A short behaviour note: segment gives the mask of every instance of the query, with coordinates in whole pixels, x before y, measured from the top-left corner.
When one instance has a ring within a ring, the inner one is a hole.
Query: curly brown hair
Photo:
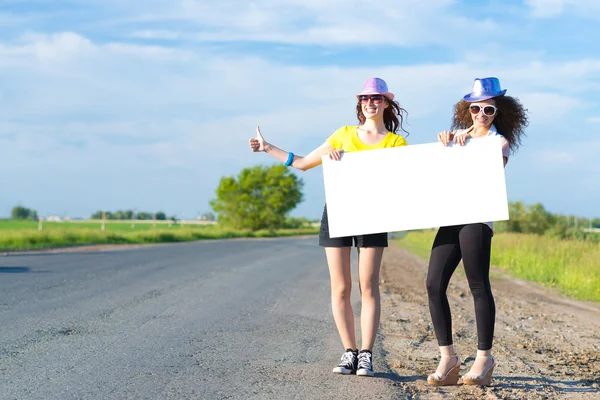
[[[501,96],[492,98],[496,102],[497,113],[493,121],[498,133],[505,137],[509,144],[511,152],[516,151],[521,144],[522,139],[525,135],[524,130],[528,123],[527,109],[525,109],[518,99],[510,96]],[[452,130],[459,129],[467,129],[474,123],[469,108],[471,103],[464,100],[462,100],[454,105],[454,111],[452,125]]]
[[[410,134],[402,125],[405,119],[408,115],[407,111],[401,107],[397,101],[391,101],[384,97],[385,100],[389,107],[385,108],[383,115],[384,124],[387,130],[396,134],[399,129],[407,134],[406,136],[407,138]],[[361,125],[365,123],[366,119],[362,111],[361,101],[358,101],[356,108],[357,116],[358,120]]]

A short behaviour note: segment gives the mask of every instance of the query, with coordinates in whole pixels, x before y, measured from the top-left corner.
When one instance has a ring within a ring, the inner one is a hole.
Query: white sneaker
[[[358,355],[358,363],[356,373],[356,375],[361,376],[374,376],[374,373],[372,365],[372,353],[367,350],[362,350]]]
[[[333,373],[348,375],[346,374],[352,374],[356,371],[357,365],[357,350],[348,349],[342,354],[341,361],[339,365],[333,369]]]

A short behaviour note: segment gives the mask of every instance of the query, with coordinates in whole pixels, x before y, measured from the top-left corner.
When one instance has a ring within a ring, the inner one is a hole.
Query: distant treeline
[[[174,216],[167,218],[167,216],[164,212],[160,211],[155,213],[147,212],[136,212],[133,210],[119,210],[115,212],[107,211],[97,211],[91,215],[91,219],[100,220],[104,218],[108,220],[129,220],[133,219],[142,220],[165,220],[170,219],[175,220]]]
[[[519,201],[515,202],[509,202],[509,220],[496,222],[494,225],[495,231],[500,232],[532,233],[540,235],[546,235],[563,239],[591,239],[596,241],[600,241],[600,234],[589,231],[588,227],[594,229],[600,228],[600,218],[588,219],[570,215],[553,214],[545,210],[544,206],[540,203],[530,205],[526,205]]]
[[[177,220],[176,216],[167,216],[164,212],[160,211],[155,213],[149,212],[136,212],[133,210],[119,210],[115,212],[105,211],[98,211],[91,215],[91,219],[103,219],[103,213],[105,213],[104,218],[108,220],[129,220],[133,219],[138,220],[170,220],[175,221]],[[215,221],[215,216],[211,212],[202,214],[200,219],[206,221]]]
[[[119,210],[115,212],[105,211],[104,218],[110,220],[129,220],[133,219],[140,220],[168,220],[177,221],[178,219],[175,215],[167,216],[165,212],[159,211],[155,213],[151,212],[137,212],[133,210]],[[16,220],[27,220],[38,221],[38,214],[36,210],[19,205],[14,207],[11,212],[11,219]],[[206,212],[200,216],[200,220],[207,221],[215,221],[216,219],[215,215],[211,212]],[[104,211],[100,210],[91,215],[91,219],[102,220]]]
[[[600,218],[589,219],[570,215],[554,214],[547,211],[541,203],[527,205],[518,201],[509,203],[509,220],[496,222],[494,226],[496,232],[534,233],[540,235],[546,235],[563,239],[588,239],[600,242],[600,233],[590,232],[589,228],[600,229]],[[129,220],[133,219],[140,220],[177,220],[176,216],[167,216],[162,210],[155,213],[149,212],[136,212],[132,210],[119,210],[115,212],[105,211],[105,218],[109,220]],[[11,218],[15,220],[38,220],[38,214],[36,210],[21,206],[17,206],[12,209]],[[309,225],[312,221],[305,218],[286,217],[283,228],[296,228]],[[206,221],[215,221],[216,217],[211,211],[201,215],[200,219]],[[97,211],[90,218],[98,220],[103,219],[103,211]]]

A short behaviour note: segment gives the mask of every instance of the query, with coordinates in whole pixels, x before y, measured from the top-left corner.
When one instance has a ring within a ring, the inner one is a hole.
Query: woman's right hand
[[[264,152],[265,150],[265,143],[266,143],[260,131],[260,129],[258,125],[256,128],[256,137],[250,139],[249,142],[250,147],[253,152]]]
[[[445,146],[446,146],[453,140],[454,136],[454,132],[446,131],[442,131],[442,132],[438,134],[438,141],[442,142],[444,145]]]
[[[466,144],[466,140],[471,138],[469,134],[462,134],[460,135],[455,135],[454,138],[454,143],[461,145],[459,146],[463,146]]]

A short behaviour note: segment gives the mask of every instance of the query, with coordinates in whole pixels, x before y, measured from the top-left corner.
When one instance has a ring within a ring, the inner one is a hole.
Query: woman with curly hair
[[[345,351],[342,355],[340,364],[333,369],[333,373],[342,374],[355,374],[361,376],[373,376],[372,351],[379,324],[381,308],[379,286],[379,274],[384,248],[388,246],[388,233],[381,233],[344,237],[330,238],[328,226],[327,208],[325,204],[321,223],[319,237],[319,245],[324,247],[330,275],[332,312]],[[258,127],[256,137],[250,139],[249,144],[252,152],[264,152],[291,167],[304,171],[320,165],[325,155],[334,160],[340,160],[342,153],[346,151],[361,151],[403,146],[407,144],[403,136],[397,133],[404,130],[402,124],[406,112],[394,98],[385,81],[379,78],[369,78],[365,83],[361,92],[356,95],[356,113],[359,125],[341,127],[328,137],[325,142],[306,156],[301,156],[280,149],[265,140]],[[358,275],[362,306],[360,319],[361,333],[361,350],[359,353],[355,334],[354,314],[350,300],[352,282],[351,275],[351,249],[354,245],[358,252]],[[356,207],[368,207],[379,206],[370,204]]]
[[[490,285],[489,277],[491,242],[493,234],[493,222],[440,227],[434,240],[430,257],[426,284],[427,288],[430,312],[441,355],[441,359],[436,372],[428,377],[428,384],[440,386],[457,384],[461,361],[453,346],[451,313],[446,293],[449,282],[455,270],[462,259],[469,286],[474,299],[478,342],[477,356],[469,372],[461,378],[463,383],[469,385],[489,385],[496,362],[491,353],[495,323],[495,304]],[[494,77],[475,79],[472,91],[454,106],[452,131],[444,131],[438,134],[438,140],[447,145],[451,142],[462,145],[482,137],[498,137],[502,145],[502,153],[505,166],[511,153],[518,148],[524,135],[524,128],[528,125],[527,112],[516,98],[505,96],[506,90],[501,89],[499,80]]]

